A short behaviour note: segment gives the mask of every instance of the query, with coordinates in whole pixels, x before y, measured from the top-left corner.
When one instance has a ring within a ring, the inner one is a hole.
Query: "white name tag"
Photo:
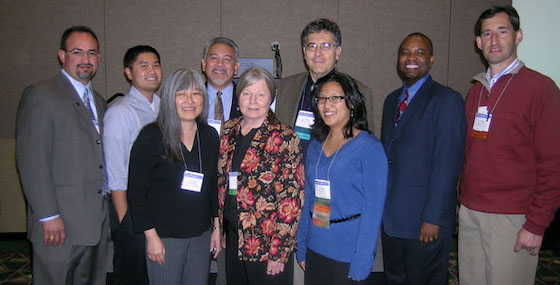
[[[330,182],[326,180],[316,179],[315,180],[315,196],[318,198],[329,200],[331,199],[330,184]]]
[[[218,135],[220,135],[221,127],[221,121],[219,120],[208,119],[207,121],[209,125],[215,129],[217,131]]]
[[[181,188],[184,190],[196,192],[201,192],[201,189],[203,181],[204,174],[199,173],[186,170],[184,173],[183,178],[181,185]]]
[[[483,106],[479,107],[477,112],[475,116],[474,125],[473,123],[473,128],[475,131],[484,132],[488,132],[489,130],[490,125],[492,117],[492,115],[488,113],[487,106]]]
[[[229,175],[229,195],[237,195],[237,184],[238,172],[230,172]]]

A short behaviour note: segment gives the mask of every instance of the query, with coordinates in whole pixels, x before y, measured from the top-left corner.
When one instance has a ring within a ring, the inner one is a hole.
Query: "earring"
[[[354,112],[355,111],[351,110],[350,115],[351,118],[355,117],[354,116]]]

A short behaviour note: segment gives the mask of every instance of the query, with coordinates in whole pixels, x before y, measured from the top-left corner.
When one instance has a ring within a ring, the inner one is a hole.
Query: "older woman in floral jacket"
[[[252,67],[242,74],[237,88],[240,110],[243,116],[224,123],[220,144],[220,157],[218,163],[218,198],[220,219],[226,230],[226,272],[228,285],[235,284],[288,284],[292,275],[293,266],[291,254],[296,242],[295,237],[303,203],[304,173],[303,156],[300,152],[299,139],[290,127],[280,122],[269,107],[275,96],[275,84],[272,75],[267,71],[258,67]]]

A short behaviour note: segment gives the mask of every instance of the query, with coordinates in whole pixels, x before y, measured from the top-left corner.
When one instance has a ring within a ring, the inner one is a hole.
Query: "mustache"
[[[93,65],[89,63],[85,64],[79,64],[76,66],[81,67],[88,67],[93,68]]]

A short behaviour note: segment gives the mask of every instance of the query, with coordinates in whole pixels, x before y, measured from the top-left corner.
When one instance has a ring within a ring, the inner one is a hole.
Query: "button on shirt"
[[[109,107],[104,116],[104,127],[103,140],[109,186],[112,191],[126,190],[128,182],[128,171],[130,151],[140,130],[146,125],[156,120],[159,112],[160,98],[154,93],[152,103],[135,88],[131,86],[129,93],[121,99],[113,102]]]
[[[232,105],[234,85],[231,82],[227,87],[220,91],[223,93],[221,94],[223,109],[224,121],[230,120],[230,114]],[[208,110],[212,110],[208,114],[208,119],[215,119],[213,110],[214,110],[217,97],[217,93],[218,91],[209,84],[207,84],[207,91],[209,103],[209,107]]]

